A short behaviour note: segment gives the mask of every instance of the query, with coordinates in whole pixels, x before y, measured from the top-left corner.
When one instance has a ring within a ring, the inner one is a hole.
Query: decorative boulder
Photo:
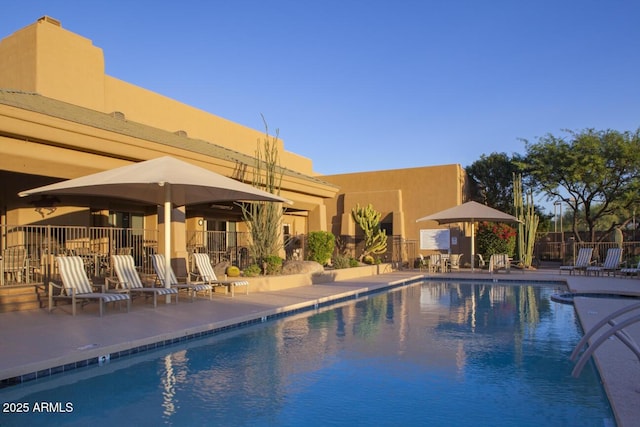
[[[315,273],[319,273],[324,272],[323,266],[317,262],[313,261],[308,261],[288,260],[283,263],[282,269],[282,275],[290,274]]]
[[[224,275],[227,274],[226,272],[228,268],[232,266],[231,262],[227,261],[223,261],[218,263],[214,266],[214,272],[216,275],[218,279],[224,279]]]

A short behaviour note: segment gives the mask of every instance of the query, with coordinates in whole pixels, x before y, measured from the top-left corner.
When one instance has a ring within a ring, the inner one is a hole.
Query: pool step
[[[47,296],[43,284],[37,285],[31,284],[29,285],[7,285],[0,287],[0,313],[28,310],[41,308],[46,306],[47,300]]]

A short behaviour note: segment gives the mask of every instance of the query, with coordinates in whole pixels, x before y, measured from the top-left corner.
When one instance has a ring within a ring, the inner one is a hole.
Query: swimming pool
[[[511,286],[497,283],[449,282],[419,283],[347,303],[190,342],[1,390],[0,401],[27,404],[29,413],[2,413],[0,425],[112,425],[119,422],[141,425],[297,426],[302,425],[422,425],[607,426],[616,424],[594,368],[586,369],[578,379],[571,378],[572,363],[567,359],[581,335],[572,306],[550,302],[554,288],[539,286]]]

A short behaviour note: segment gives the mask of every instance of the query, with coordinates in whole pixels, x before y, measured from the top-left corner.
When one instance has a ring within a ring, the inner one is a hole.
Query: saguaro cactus
[[[365,243],[363,252],[359,258],[362,261],[367,255],[379,255],[385,253],[387,248],[387,237],[385,231],[380,228],[381,213],[374,210],[371,204],[361,208],[358,203],[356,207],[352,209],[352,216],[354,220],[364,232]]]

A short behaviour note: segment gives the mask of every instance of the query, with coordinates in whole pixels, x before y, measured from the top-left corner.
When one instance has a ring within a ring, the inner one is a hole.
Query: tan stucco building
[[[22,190],[162,156],[169,155],[244,182],[251,182],[257,146],[266,138],[265,132],[249,128],[105,74],[105,60],[102,50],[88,39],[63,28],[60,22],[50,17],[43,17],[0,41],[0,226],[41,225],[97,227],[138,227],[161,230],[158,208],[120,200],[91,199],[87,200],[20,198],[16,195]],[[297,235],[319,230],[331,231],[338,236],[354,236],[359,233],[350,215],[353,206],[370,204],[383,214],[383,226],[388,234],[407,241],[419,241],[422,229],[442,228],[435,224],[414,222],[418,218],[466,201],[466,176],[461,165],[451,165],[324,176],[315,174],[311,160],[286,150],[282,140],[278,146],[283,175],[281,195],[294,202],[286,211],[283,234]],[[190,242],[185,231],[244,231],[240,209],[233,204],[219,205],[181,207],[172,224],[172,258],[185,259]],[[452,226],[452,252],[468,252],[464,231]],[[7,249],[7,239],[3,233],[0,246]],[[418,253],[430,253],[416,245]],[[160,230],[158,243],[164,238]]]
[[[169,155],[241,181],[251,182],[257,144],[265,139],[264,131],[254,130],[105,74],[104,53],[88,39],[67,30],[56,19],[44,17],[0,41],[0,181],[0,224],[46,224],[96,226],[101,225],[122,226],[122,224],[104,224],[104,218],[118,218],[113,212],[133,213],[136,218],[144,217],[144,228],[157,227],[157,207],[140,206],[119,200],[78,202],[74,205],[67,201],[28,200],[16,197],[19,191],[41,185],[109,169],[139,161]],[[282,141],[278,141],[280,163],[283,169],[282,196],[292,201],[284,220],[290,234],[304,234],[311,230],[327,230],[325,200],[332,200],[337,191],[336,186],[315,176],[311,160],[286,150]],[[223,207],[199,206],[186,208],[186,219],[173,226],[178,237],[184,229],[203,227],[224,228],[226,224],[241,224],[238,206]],[[172,256],[183,256],[185,241],[178,238]],[[95,212],[112,212],[101,217]]]
[[[467,253],[467,259],[462,261],[470,262],[470,237],[463,224],[440,226],[433,221],[416,223],[418,218],[458,205],[468,200],[466,172],[459,164],[343,174],[323,176],[324,180],[331,182],[339,187],[333,203],[327,203],[327,222],[330,226],[330,231],[337,236],[356,236],[360,232],[351,215],[352,209],[358,205],[363,206],[371,204],[374,209],[382,214],[381,225],[388,236],[396,236],[404,241],[416,241],[414,257],[421,253],[425,255],[438,251],[433,248],[427,249],[421,239],[421,231],[427,230],[450,229],[450,246],[447,250],[453,253]]]

